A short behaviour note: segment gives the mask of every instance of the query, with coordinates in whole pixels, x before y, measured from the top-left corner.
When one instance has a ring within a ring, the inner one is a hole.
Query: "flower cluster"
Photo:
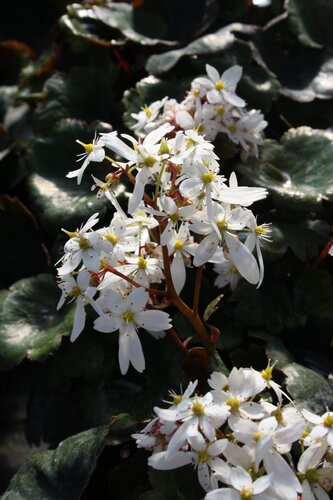
[[[228,69],[221,74],[213,67],[207,64],[206,68],[207,76],[196,78],[192,81],[190,89],[182,102],[178,103],[175,99],[165,98],[142,108],[141,112],[130,114],[135,121],[131,127],[138,136],[143,136],[165,123],[170,123],[180,130],[194,129],[208,140],[213,141],[219,133],[226,134],[229,139],[241,148],[244,156],[253,155],[258,156],[258,147],[263,141],[262,131],[266,128],[267,124],[259,110],[245,110],[245,101],[236,94],[236,87],[242,75],[242,68],[236,65]]]
[[[221,288],[229,284],[234,288],[241,277],[259,287],[263,279],[264,268],[260,244],[260,239],[269,239],[270,230],[268,224],[258,225],[254,214],[248,207],[253,203],[266,197],[267,191],[263,188],[238,186],[235,172],[227,179],[220,172],[219,158],[214,151],[214,145],[196,130],[178,130],[167,122],[138,140],[126,134],[119,136],[116,131],[95,137],[91,145],[78,141],[85,149],[78,161],[83,161],[80,168],[67,174],[69,178],[76,178],[79,184],[90,162],[109,161],[113,170],[103,180],[93,177],[93,188],[98,188],[97,197],[104,196],[114,207],[114,214],[108,226],[96,229],[99,214],[93,214],[84,225],[74,231],[63,230],[69,237],[58,269],[59,285],[63,292],[59,304],[59,308],[67,298],[75,300],[77,305],[71,340],[75,340],[83,330],[85,322],[85,305],[90,304],[98,315],[93,327],[98,331],[107,332],[119,331],[119,362],[122,373],[126,373],[130,362],[140,373],[144,369],[145,363],[138,332],[140,327],[159,337],[172,326],[169,316],[163,309],[172,303],[179,306],[179,295],[186,281],[186,268],[212,264],[217,274],[215,285]],[[223,76],[226,85],[218,91],[206,82],[207,100],[228,99],[236,103],[243,103],[232,91],[232,69],[228,76]],[[123,176],[135,186],[128,202],[128,216],[118,202],[116,194]]]
[[[278,385],[272,381],[272,366],[260,372],[249,368],[233,368],[228,377],[218,372],[212,373],[208,381],[211,390],[201,397],[195,393],[197,382],[191,382],[183,394],[170,393],[171,399],[168,409],[154,408],[156,416],[141,432],[133,435],[138,447],[153,451],[148,461],[150,466],[159,470],[170,470],[190,464],[196,469],[201,486],[207,492],[205,500],[247,500],[251,499],[272,500],[291,500],[301,498],[305,500],[329,500],[328,492],[333,486],[332,448],[333,444],[333,413],[328,411],[320,417],[306,410],[299,411],[290,403],[284,407],[282,403],[283,393]],[[268,389],[275,391],[278,405],[267,402]],[[260,397],[265,390],[265,399]]]

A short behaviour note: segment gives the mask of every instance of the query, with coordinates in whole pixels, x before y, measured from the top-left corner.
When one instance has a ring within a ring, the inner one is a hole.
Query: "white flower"
[[[99,235],[95,232],[91,231],[92,227],[98,223],[98,213],[92,215],[82,227],[74,232],[63,230],[70,238],[66,243],[64,248],[65,253],[61,260],[63,262],[62,266],[58,269],[58,274],[62,276],[70,273],[76,269],[82,260],[84,265],[89,271],[98,272],[100,267],[100,253],[103,246],[103,242]]]
[[[301,455],[297,467],[302,476],[302,486],[303,490],[302,495],[302,500],[329,500],[329,496],[323,489],[320,484],[325,473],[325,469],[332,473],[333,469],[332,467],[319,469],[319,466],[322,461],[323,457],[327,450],[327,443],[325,442],[311,446]]]
[[[142,144],[130,136],[123,134],[123,137],[131,141],[133,145],[133,149],[130,148],[113,133],[106,134],[102,134],[102,139],[106,147],[110,149],[129,161],[129,165],[135,165],[139,171],[135,179],[134,191],[129,201],[128,210],[131,214],[137,210],[143,198],[145,186],[154,174],[158,174],[162,166],[162,162],[168,155],[160,155],[160,145],[159,143],[164,136],[173,130],[173,127],[168,124],[164,124],[147,135],[143,141]]]
[[[253,284],[257,284],[259,280],[259,268],[256,260],[246,245],[242,243],[236,235],[231,231],[242,230],[245,226],[249,214],[240,207],[231,209],[228,205],[220,205],[213,201],[211,217],[205,220],[201,213],[191,218],[191,230],[199,234],[206,234],[205,238],[201,241],[196,251],[193,263],[195,266],[199,266],[211,260],[217,250],[219,245],[225,244],[230,257],[241,275],[248,281]]]
[[[115,270],[131,278],[139,285],[145,287],[149,287],[151,283],[160,283],[164,276],[161,268],[162,264],[160,260],[152,257],[146,257],[142,255],[131,257],[127,256],[125,264],[116,266]],[[104,280],[99,284],[98,289],[101,290],[123,279],[114,273],[110,272],[104,276]]]
[[[248,500],[252,499],[263,500],[275,500],[275,498],[264,493],[271,484],[272,482],[272,475],[261,476],[253,482],[250,474],[241,467],[238,466],[230,472],[230,484],[235,489],[227,488],[221,488],[208,493],[205,498],[205,500]]]
[[[170,239],[173,234],[173,230],[175,226],[178,222],[188,220],[196,211],[195,205],[187,205],[178,207],[174,200],[170,197],[163,195],[158,199],[158,203],[160,210],[148,209],[153,214],[162,217],[168,220],[167,224],[160,236],[160,245],[167,245]]]
[[[186,270],[185,261],[189,261],[191,256],[195,253],[196,244],[194,243],[192,238],[189,233],[188,224],[184,223],[180,227],[178,231],[173,230],[168,245],[169,255],[173,255],[173,259],[171,265],[171,277],[176,291],[179,295],[185,284],[186,278]]]
[[[228,285],[230,285],[230,290],[234,291],[241,278],[241,276],[232,260],[224,260],[223,262],[215,265],[214,270],[218,275],[213,284],[219,288],[223,288]]]
[[[148,460],[148,464],[152,467],[158,470],[169,470],[177,468],[192,462],[197,469],[199,482],[205,491],[209,491],[217,487],[217,482],[211,472],[217,468],[228,467],[225,463],[219,456],[223,451],[228,443],[227,439],[220,439],[213,442],[206,442],[201,434],[197,434],[187,437],[192,450],[187,452],[181,451],[176,451],[170,458],[166,452],[155,453]]]
[[[286,453],[290,451],[292,443],[299,440],[304,430],[305,422],[301,419],[290,421],[288,426],[279,428],[278,420],[274,417],[276,416],[265,418],[258,423],[232,415],[229,419],[228,423],[236,439],[244,444],[248,444],[252,443],[254,447],[255,461],[256,467],[258,468],[262,460],[273,444],[277,447],[283,446],[282,451]]]
[[[303,416],[310,422],[315,425],[311,431],[308,437],[310,442],[319,442],[326,438],[329,446],[333,447],[333,412],[326,411],[321,417],[303,408],[302,412]]]
[[[137,332],[138,328],[146,328],[152,331],[156,331],[165,330],[171,328],[170,318],[168,314],[162,311],[150,310],[145,310],[150,295],[142,288],[136,288],[128,296],[123,297],[116,292],[112,291],[107,295],[98,300],[103,309],[104,315],[95,320],[94,327],[97,331],[106,332],[113,332],[119,329],[119,362],[121,373],[124,375],[128,370],[130,362],[138,372],[142,372],[145,367],[145,362],[141,344]]]
[[[157,407],[154,408],[155,413],[163,420],[173,422],[180,421],[182,423],[172,437],[169,443],[166,455],[167,459],[172,457],[173,453],[182,448],[188,437],[198,434],[200,430],[209,441],[215,440],[215,429],[221,426],[225,421],[229,414],[228,409],[220,407],[214,403],[212,394],[209,391],[204,397],[197,397],[197,396],[190,398],[186,407],[178,408],[161,409]]]
[[[96,162],[102,162],[105,156],[104,145],[103,141],[101,139],[97,139],[95,134],[95,137],[92,144],[86,144],[77,139],[76,142],[83,146],[85,150],[85,152],[77,156],[81,157],[76,161],[80,161],[84,160],[82,165],[79,169],[74,171],[70,171],[65,177],[72,178],[77,177],[77,183],[80,184],[82,179],[83,174],[85,170],[91,161]]]
[[[270,224],[263,224],[258,227],[256,219],[251,212],[247,225],[251,232],[248,236],[246,240],[246,244],[250,251],[256,250],[257,255],[259,264],[259,272],[260,278],[257,286],[259,287],[263,281],[264,273],[264,266],[263,257],[262,257],[260,240],[271,241],[270,232],[271,234]]]
[[[98,200],[104,196],[110,201],[120,215],[125,218],[127,217],[125,213],[117,200],[115,192],[116,188],[118,192],[118,195],[121,190],[117,183],[113,184],[114,180],[114,176],[112,174],[108,174],[105,182],[103,182],[92,175],[92,177],[95,183],[91,189],[93,190],[97,187],[99,188],[96,196]]]
[[[167,445],[169,441],[171,436],[175,429],[175,424],[169,422],[165,422],[155,417],[152,421],[147,424],[143,430],[139,433],[132,434],[132,436],[136,441],[138,448],[143,448],[149,450],[153,450],[154,454],[164,450]]]
[[[297,500],[298,498],[298,494],[302,492],[302,487],[296,475],[287,462],[277,451],[270,449],[263,459],[266,472],[273,475],[272,482],[272,487],[279,493],[274,495],[273,499],[286,500],[284,499]]]
[[[235,366],[231,371],[228,378],[227,384],[224,385],[224,375],[220,379],[220,383],[214,372],[208,382],[213,389],[212,393],[214,398],[215,403],[228,410],[231,414],[244,416],[245,418],[258,419],[265,417],[267,414],[265,410],[261,404],[254,402],[248,400],[261,392],[263,385],[258,383],[258,379],[247,369],[242,368],[238,369]]]
[[[61,288],[62,292],[59,302],[57,306],[57,310],[61,308],[67,297],[71,297],[71,302],[75,300],[76,302],[76,308],[70,340],[74,342],[78,337],[84,328],[86,315],[85,310],[85,306],[88,302],[92,306],[99,315],[103,314],[100,308],[93,299],[93,297],[97,291],[96,287],[90,286],[90,275],[88,271],[83,269],[78,273],[76,281],[72,275],[62,276],[62,281],[57,285]]]
[[[150,132],[155,128],[155,121],[164,105],[168,99],[168,97],[166,97],[161,100],[156,101],[147,106],[142,107],[140,113],[131,113],[131,117],[138,122],[130,127],[133,130],[139,135],[145,135]]]
[[[118,261],[125,261],[125,252],[134,252],[137,248],[139,241],[137,237],[133,235],[136,229],[128,229],[126,224],[128,218],[124,218],[115,212],[109,226],[96,231],[97,233],[105,242],[103,249],[106,253],[106,260],[110,265],[115,266]]]
[[[219,457],[226,447],[228,443],[228,439],[219,439],[213,442],[207,442],[200,433],[187,437],[192,450],[192,459],[197,470],[199,482],[202,487],[206,492],[217,488],[217,482],[215,478],[212,474],[212,471],[219,470],[227,470],[229,473],[229,469],[225,462]]]
[[[225,71],[224,71],[221,76],[215,68],[207,64],[206,67],[208,78],[204,77],[196,78],[194,81],[205,87],[208,90],[206,95],[208,102],[214,104],[222,102],[224,100],[233,105],[239,107],[245,106],[245,101],[235,94],[235,89],[242,75],[242,68],[237,65],[233,66]]]

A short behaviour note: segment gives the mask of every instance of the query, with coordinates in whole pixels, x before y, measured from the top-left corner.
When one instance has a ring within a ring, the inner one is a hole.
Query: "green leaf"
[[[333,23],[333,3],[329,0],[313,0],[309,1],[297,0],[287,0],[286,5],[290,26],[297,35],[301,43],[315,48],[324,45],[332,47],[333,45],[333,36],[331,27]]]
[[[34,115],[34,122],[35,130],[45,132],[53,128],[55,123],[59,120],[65,118],[74,118],[86,121],[90,123],[97,119],[101,121],[110,122],[115,101],[112,87],[118,73],[117,68],[110,65],[101,68],[83,67],[76,67],[72,69],[66,74],[56,73],[47,80],[44,87],[44,91],[47,96],[45,100],[41,102]]]
[[[249,165],[243,165],[239,168],[249,182],[267,187],[277,205],[300,212],[316,211],[320,210],[323,200],[333,202],[333,189],[331,181],[333,169],[332,159],[333,153],[333,132],[318,130],[307,127],[300,127],[296,129],[291,129],[281,138],[281,144],[271,141],[266,141],[262,149],[261,159],[250,160]]]
[[[8,369],[17,365],[26,357],[32,360],[36,360],[44,357],[59,347],[63,335],[68,335],[71,330],[73,317],[72,313],[57,312],[56,308],[60,294],[52,276],[45,274],[41,274],[36,277],[23,279],[12,285],[8,291],[4,290],[0,294],[0,369]]]
[[[28,180],[28,188],[31,201],[40,214],[40,219],[47,232],[56,233],[63,227],[73,230],[86,220],[95,212],[105,213],[108,205],[107,200],[96,200],[96,194],[91,193],[92,178],[91,173],[102,180],[110,170],[107,162],[101,163],[90,163],[79,187],[75,179],[65,178],[68,172],[77,168],[75,162],[77,153],[82,153],[82,147],[75,143],[77,138],[87,143],[91,143],[96,129],[101,132],[101,126],[96,123],[96,127],[87,128],[84,123],[76,120],[62,120],[57,123],[51,136],[37,137],[28,151],[28,162],[33,171]]]
[[[281,249],[283,255],[289,246],[298,258],[303,261],[308,261],[314,258],[318,255],[320,247],[326,244],[330,237],[330,226],[321,220],[301,220],[296,223],[274,222],[273,224],[272,243],[266,244],[265,249],[277,246]],[[271,250],[276,252],[276,247]]]
[[[186,466],[178,469],[165,471],[161,471],[150,468],[149,471],[149,479],[154,489],[158,494],[162,495],[161,499],[166,500],[185,500],[189,498],[192,500],[200,500],[203,498],[204,492],[199,484],[196,472],[192,466]]]
[[[207,322],[211,315],[212,315],[217,311],[219,307],[218,305],[223,296],[223,294],[221,294],[219,295],[209,303],[205,310],[203,317],[204,321]]]
[[[96,19],[102,22],[108,26],[121,32],[123,36],[134,42],[144,45],[154,45],[159,44],[170,45],[174,45],[176,42],[160,38],[166,34],[167,26],[161,16],[154,12],[148,9],[136,9],[132,6],[125,3],[112,3],[110,2],[107,7],[94,5],[91,10]]]
[[[299,408],[306,407],[312,411],[320,415],[324,413],[327,407],[332,408],[333,404],[333,389],[330,383],[323,376],[316,372],[297,363],[292,362],[283,367],[283,371],[287,377],[286,386],[289,393]]]
[[[47,270],[48,264],[48,255],[43,245],[41,235],[35,219],[24,204],[18,198],[14,198],[4,195],[0,197],[0,217],[1,237],[3,242],[0,252],[0,279],[7,285],[21,278],[33,275],[39,272]]]
[[[190,43],[183,48],[170,51],[160,54],[152,55],[148,60],[146,67],[147,72],[156,75],[164,73],[170,70],[179,62],[181,58],[186,57],[211,56],[226,52],[230,56],[227,51],[232,48],[237,40],[233,32],[236,31],[248,33],[254,32],[252,27],[234,23],[220,29],[216,32],[205,35]],[[243,45],[239,40],[236,48],[242,47],[245,51],[245,47],[249,44],[244,43]]]
[[[258,31],[252,39],[264,63],[276,76],[281,85],[280,92],[283,95],[298,102],[307,103],[317,99],[322,99],[326,100],[333,97],[332,86],[327,83],[332,79],[333,66],[332,57],[328,49],[309,48],[299,44],[291,35],[286,21],[281,21],[274,24],[268,29]],[[303,71],[295,72],[295,67],[301,67]],[[303,64],[306,59],[306,65]]]
[[[209,63],[215,67],[221,72],[235,64],[243,66],[243,77],[239,85],[239,94],[247,100],[250,106],[259,107],[266,111],[270,108],[271,102],[278,98],[280,85],[274,74],[264,68],[256,65],[252,45],[245,41],[236,37],[237,33],[249,35],[253,33],[255,29],[251,26],[234,23],[220,29],[216,32],[200,37],[183,48],[170,51],[160,54],[151,56],[147,61],[146,70],[156,76],[167,72],[177,66],[179,75],[186,73],[193,78],[205,73],[205,64]],[[181,60],[184,64],[186,69],[180,66]]]
[[[264,67],[256,66],[246,66],[244,69],[244,75],[239,85],[238,90],[239,94],[243,96],[245,100],[251,104],[251,106],[255,107],[267,112],[270,108],[272,100],[278,99],[280,86],[279,82],[273,73],[267,71]]]
[[[315,99],[323,99],[325,100],[332,99],[333,95],[333,90],[331,86],[326,83],[333,80],[333,59],[329,53],[325,51],[318,52],[318,50],[309,53],[305,49],[301,56],[307,58],[306,72],[301,72],[297,79],[293,77],[289,76],[289,84],[286,82],[281,89],[281,94],[294,100],[299,102],[306,103],[313,101]],[[301,61],[294,60],[291,62],[295,65]]]
[[[187,386],[181,368],[184,358],[168,336],[164,339],[155,340],[146,332],[139,333],[146,361],[146,369],[141,375],[131,367],[125,377],[120,374],[118,367],[118,332],[105,334],[94,331],[88,326],[75,343],[63,342],[62,347],[39,368],[40,372],[32,391],[29,402],[28,433],[30,441],[37,443],[42,439],[54,445],[69,435],[90,427],[101,425],[111,416],[125,411],[132,415],[134,419],[139,421],[151,418],[154,406],[160,404],[162,400],[167,398],[169,389],[180,390],[180,385]]]
[[[333,316],[333,287],[331,274],[321,269],[308,269],[301,274],[294,290],[295,302],[295,306],[299,314],[306,315],[313,314],[320,317],[328,317]]]
[[[281,281],[274,280],[274,286],[268,278],[259,289],[254,288],[251,284],[245,283],[240,284],[233,293],[230,300],[235,304],[235,315],[240,322],[251,327],[257,327],[265,325],[269,333],[277,334],[287,328],[295,328],[298,324],[299,320],[294,310],[290,294],[285,284]]]
[[[79,497],[87,484],[97,464],[97,459],[110,439],[112,443],[120,443],[124,432],[128,435],[127,429],[134,424],[127,415],[119,415],[108,425],[91,429],[71,437],[62,442],[56,450],[50,450],[35,454],[25,463],[11,481],[8,489],[2,497],[3,500],[25,500],[30,497],[36,500],[72,500]]]

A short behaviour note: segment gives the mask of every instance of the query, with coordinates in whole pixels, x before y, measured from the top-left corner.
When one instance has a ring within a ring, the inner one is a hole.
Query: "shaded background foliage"
[[[157,500],[199,498],[202,494],[191,473],[146,471],[146,452],[136,450],[128,436],[166,395],[168,389],[186,382],[186,375],[202,376],[199,359],[181,369],[183,360],[168,338],[159,341],[143,338],[148,368],[142,376],[131,371],[124,379],[117,367],[117,338],[91,331],[92,316],[83,334],[73,346],[68,340],[73,315],[70,306],[58,313],[55,309],[59,294],[54,278],[53,264],[60,257],[64,240],[60,227],[72,229],[97,210],[104,222],[110,217],[110,208],[100,203],[91,192],[88,175],[80,187],[64,176],[72,168],[78,149],[75,138],[90,141],[95,131],[124,130],[131,122],[130,113],[166,95],[181,99],[192,78],[203,73],[206,62],[222,70],[237,62],[245,69],[238,91],[250,106],[262,109],[269,123],[261,156],[243,165],[234,146],[223,137],[217,137],[216,148],[226,175],[236,168],[244,183],[268,187],[271,197],[255,206],[259,222],[273,222],[273,243],[265,246],[266,277],[260,290],[242,282],[233,293],[227,290],[211,322],[220,328],[219,353],[226,367],[247,366],[264,369],[268,356],[279,361],[276,375],[297,402],[319,412],[333,402],[332,386],[325,378],[332,370],[333,289],[330,257],[326,258],[331,236],[333,190],[333,79],[332,36],[333,6],[329,0],[273,0],[271,6],[260,10],[249,0],[136,0],[131,2],[89,1],[74,4],[61,0],[8,3],[0,28],[0,223],[0,339],[1,399],[0,464],[3,470],[1,488],[5,491],[10,478],[26,457],[27,461],[13,479],[3,499],[109,498]],[[202,311],[217,294],[212,271],[206,270]],[[175,328],[187,337],[192,329],[178,313],[174,319]],[[190,302],[194,277],[190,273],[183,295]],[[34,450],[51,448],[32,456],[23,434]]]

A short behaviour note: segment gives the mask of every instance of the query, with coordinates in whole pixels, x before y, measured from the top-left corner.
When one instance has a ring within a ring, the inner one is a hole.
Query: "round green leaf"
[[[65,178],[67,173],[78,168],[75,162],[77,153],[82,153],[82,147],[75,142],[78,138],[84,142],[91,143],[96,129],[92,127],[88,128],[82,121],[66,119],[57,123],[51,136],[37,137],[28,151],[28,161],[33,171],[28,180],[28,188],[31,201],[35,206],[40,215],[40,220],[47,231],[57,233],[61,228],[74,229],[96,212],[104,213],[109,205],[105,199],[97,200],[95,194],[91,192],[92,179],[91,173],[102,180],[110,170],[108,163],[90,163],[80,185],[77,185],[76,179]],[[101,131],[101,127],[97,125],[98,130]]]
[[[301,212],[316,211],[320,210],[322,201],[333,202],[333,187],[331,182],[333,173],[333,132],[318,130],[307,127],[300,127],[295,129],[291,129],[281,138],[281,144],[271,141],[266,141],[263,147],[260,159],[252,159],[248,165],[241,165],[240,169],[249,182],[266,187],[277,204]]]
[[[3,290],[0,294],[0,369],[8,369],[17,365],[26,357],[32,360],[37,360],[52,352],[60,346],[62,335],[67,335],[71,332],[73,317],[72,312],[56,311],[56,307],[60,296],[59,290],[51,275],[43,274],[18,281],[7,290]]]
[[[234,23],[220,29],[216,32],[205,35],[190,43],[183,48],[170,51],[160,54],[152,55],[148,60],[146,67],[147,72],[155,75],[165,73],[171,69],[185,56],[192,57],[205,56],[209,56],[227,51],[236,42],[236,38],[233,32],[240,32],[249,33],[253,32],[253,28],[250,26],[242,25],[239,23]]]
[[[333,4],[331,0],[313,0],[309,1],[299,0],[286,0],[286,6],[288,13],[288,17],[290,25],[293,30],[298,36],[299,39],[302,43],[311,47],[319,47],[323,45],[333,47],[333,34],[332,30],[333,20]]]
[[[305,407],[320,415],[324,413],[327,407],[332,409],[333,403],[333,389],[330,383],[320,374],[308,368],[293,362],[283,367],[283,371],[287,377],[286,386],[289,393],[299,408]]]
[[[174,45],[175,42],[160,38],[161,34],[166,34],[167,27],[161,16],[147,9],[136,9],[131,5],[124,3],[110,3],[107,7],[103,6],[93,6],[92,10],[94,17],[108,26],[121,32],[125,37],[134,42],[144,45],[154,45],[159,44],[170,45]]]
[[[44,87],[44,91],[46,94],[46,99],[40,103],[34,114],[34,124],[35,130],[44,132],[52,129],[57,121],[63,118],[74,118],[86,121],[90,123],[97,119],[107,122],[111,121],[111,114],[114,107],[115,100],[112,87],[118,73],[116,67],[109,65],[102,68],[85,67],[85,66],[73,68],[69,73],[65,74],[56,73],[47,80]]]
[[[25,463],[11,481],[8,489],[2,497],[3,500],[25,500],[29,498],[36,500],[71,500],[79,498],[84,488],[88,483],[97,463],[97,459],[109,441],[116,443],[122,442],[124,433],[129,437],[128,429],[132,427],[133,423],[127,415],[120,415],[112,420],[111,424],[91,429],[70,437],[61,443],[57,449],[41,452],[34,455]]]

